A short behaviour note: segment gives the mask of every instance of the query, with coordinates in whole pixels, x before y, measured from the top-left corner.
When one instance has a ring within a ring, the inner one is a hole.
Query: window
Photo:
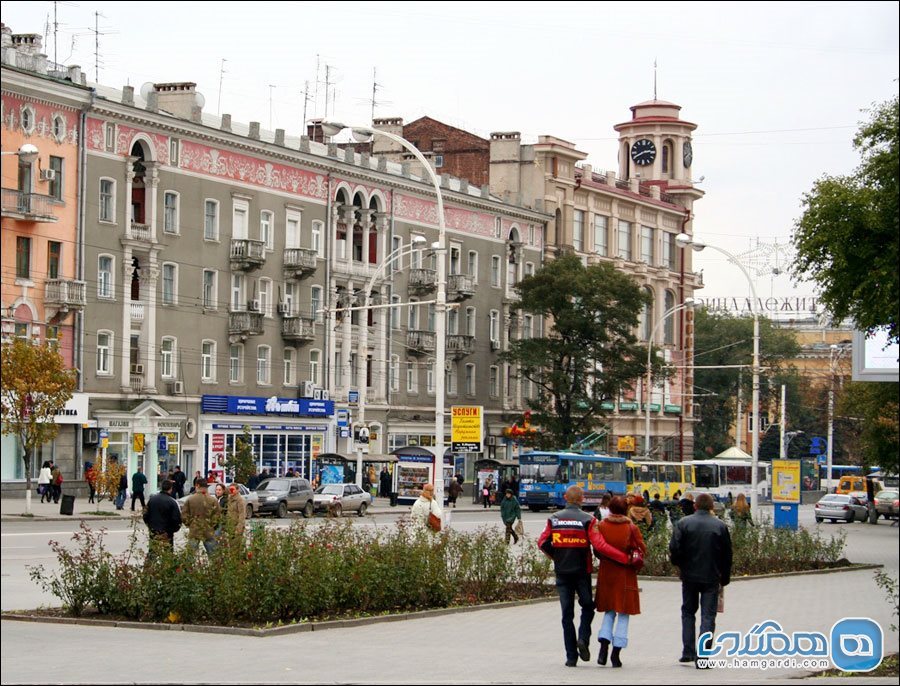
[[[179,234],[179,194],[173,191],[166,191],[164,194],[164,232],[172,234]]]
[[[499,343],[500,339],[499,312],[495,310],[491,310],[489,316],[489,337],[492,344]]]
[[[418,305],[416,299],[410,299],[408,315],[408,321],[407,328],[411,331],[418,330]]]
[[[478,253],[475,251],[468,251],[467,274],[472,277],[476,284],[478,280]]]
[[[318,257],[325,257],[323,236],[324,234],[324,223],[317,220],[312,222],[311,229],[311,247],[315,252]]]
[[[47,274],[48,279],[58,279],[60,274],[61,253],[62,243],[55,241],[48,241]]]
[[[426,330],[432,332],[436,331],[436,318],[435,316],[436,310],[434,302],[427,305],[427,326]]]
[[[446,372],[446,378],[445,382],[446,388],[446,392],[450,395],[457,395],[458,362],[450,362],[449,367]]]
[[[66,134],[66,121],[64,117],[60,115],[53,116],[52,125],[52,133],[57,142],[62,142]]]
[[[292,386],[296,385],[296,349],[292,348],[284,348],[283,381],[283,385],[288,386]]]
[[[164,263],[162,266],[162,305],[173,305],[177,303],[177,265],[170,263]]]
[[[262,211],[260,214],[260,227],[259,236],[261,241],[263,241],[267,250],[274,250],[274,225],[273,227],[274,216],[272,212],[268,211]]]
[[[447,311],[447,321],[446,332],[451,335],[457,335],[459,327],[459,313],[457,308],[452,308]]]
[[[474,337],[476,334],[476,307],[466,307],[466,335]]]
[[[450,249],[449,271],[450,275],[456,275],[461,273],[461,248],[457,245],[453,245]]]
[[[97,337],[96,364],[96,371],[98,375],[112,375],[111,362],[111,353],[113,346],[113,336],[112,332],[106,331],[98,331]]]
[[[217,241],[219,238],[219,204],[217,200],[205,200],[204,219],[204,239],[207,240]]]
[[[400,387],[400,365],[399,356],[393,354],[390,359],[389,377],[390,389],[393,392],[398,392]]]
[[[21,124],[26,133],[32,133],[35,125],[35,115],[33,109],[28,106],[23,106],[21,110]]]
[[[109,299],[114,298],[114,258],[107,255],[100,255],[98,259],[98,298]]]
[[[111,152],[115,152],[115,124],[108,122],[104,124],[105,144],[105,150]]]
[[[675,235],[667,232],[663,234],[663,252],[661,265],[673,271],[676,269],[676,255],[677,255],[675,239]]]
[[[311,350],[309,354],[309,380],[316,386],[320,386],[320,378],[321,352],[318,350]]]
[[[407,359],[407,392],[411,394],[418,394],[418,375],[417,373],[418,369],[415,361],[411,359]]]
[[[641,313],[641,339],[645,341],[649,341],[651,335],[653,323],[653,291],[649,288],[643,288],[645,294],[651,298],[649,304],[645,305]]]
[[[403,242],[401,236],[392,236],[391,241],[391,251],[389,255],[390,262],[388,266],[389,271],[393,273],[402,268],[402,258],[401,254]]]
[[[391,328],[395,330],[400,328],[400,307],[401,297],[398,295],[391,295],[391,301],[392,305],[390,315],[390,322]]]
[[[444,155],[442,154],[436,154],[434,157],[435,168],[439,168],[443,167],[444,163]]]
[[[476,377],[475,373],[476,369],[475,365],[470,363],[471,364],[466,364],[465,371],[465,393],[470,396],[474,396],[476,393]]]
[[[257,384],[262,385],[269,385],[271,380],[270,366],[271,364],[271,349],[267,346],[258,346],[257,351],[257,357],[256,376]]]
[[[522,334],[522,338],[527,340],[533,338],[533,316],[529,314],[523,316]]]
[[[662,147],[661,156],[662,173],[669,173],[670,169],[670,161],[671,155],[670,144],[669,142],[665,142]]]
[[[297,285],[294,281],[289,281],[284,284],[284,294],[281,303],[286,310],[286,316],[295,316],[295,312],[297,312],[295,305],[297,301]]]
[[[500,287],[501,283],[501,258],[497,255],[493,255],[491,259],[491,285],[494,287]]]
[[[665,318],[664,341],[667,344],[675,344],[675,320],[679,313],[674,312]],[[665,312],[668,312],[675,307],[675,294],[671,291],[665,291]]]
[[[31,238],[19,236],[16,239],[16,278],[30,279],[31,254]]]
[[[594,253],[603,256],[608,256],[608,217],[600,215],[594,215]]]
[[[161,347],[160,373],[163,378],[176,378],[176,340],[171,337],[163,337]]]
[[[217,308],[217,272],[214,270],[203,269],[202,298],[203,308],[213,310]]]
[[[272,317],[272,281],[267,278],[261,278],[259,281],[259,292],[260,312],[266,317]]]
[[[311,305],[312,311],[310,314],[315,320],[320,322],[324,320],[323,303],[323,288],[320,286],[313,286],[311,289]]]
[[[180,141],[174,138],[170,138],[169,145],[169,163],[171,166],[176,167],[179,165]]]
[[[246,310],[246,303],[244,297],[244,275],[242,274],[232,273],[231,294],[231,312],[238,312]]]
[[[534,275],[534,264],[530,262],[526,262],[524,266],[524,277],[530,277]]]
[[[653,230],[651,227],[641,226],[641,261],[649,265],[653,265]]]
[[[300,230],[301,216],[299,212],[289,210],[286,215],[285,248],[300,248]]]
[[[233,208],[232,238],[237,239],[248,239],[248,212],[249,208],[247,203],[243,201],[234,201]]]
[[[201,348],[201,380],[204,382],[215,382],[215,376],[216,342],[208,340],[203,340]]]
[[[115,181],[108,179],[101,179],[99,189],[99,220],[106,222],[115,222]]]
[[[229,383],[240,383],[241,381],[243,362],[243,346],[239,344],[232,344],[229,349]]]
[[[631,239],[631,223],[623,220],[618,220],[618,257],[625,260],[632,260]]]
[[[496,398],[499,397],[499,367],[495,366],[490,366],[489,385],[489,389],[490,397]]]
[[[584,236],[584,220],[585,212],[581,210],[574,210],[573,223],[573,246],[575,250],[579,252],[583,250]]]
[[[59,201],[63,200],[62,191],[63,193],[63,158],[55,156],[49,156],[49,168],[54,172],[53,179],[49,181],[48,188],[48,195],[53,198]]]
[[[435,390],[435,361],[431,359],[427,362],[426,369],[426,389],[428,394],[434,394]]]

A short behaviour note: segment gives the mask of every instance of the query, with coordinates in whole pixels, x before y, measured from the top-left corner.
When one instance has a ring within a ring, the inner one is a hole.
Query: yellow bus
[[[626,472],[628,491],[642,495],[647,502],[653,499],[654,495],[658,494],[662,500],[674,499],[676,492],[684,493],[692,487],[692,474],[691,465],[686,463],[658,461],[626,460]]]

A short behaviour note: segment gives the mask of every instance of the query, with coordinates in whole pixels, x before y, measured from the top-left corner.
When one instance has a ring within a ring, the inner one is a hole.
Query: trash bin
[[[398,493],[393,491],[390,495],[390,505],[391,507],[395,507],[397,506],[398,498]]]
[[[68,515],[70,516],[74,514],[75,497],[74,495],[62,495],[61,499],[60,512],[61,515]]]

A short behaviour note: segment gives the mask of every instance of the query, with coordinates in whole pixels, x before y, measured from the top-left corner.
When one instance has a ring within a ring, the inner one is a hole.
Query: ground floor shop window
[[[2,466],[0,466],[0,477],[4,481],[24,481],[26,477],[21,443],[16,435],[2,435]],[[55,442],[49,442],[33,452],[32,458],[31,478],[36,479],[40,471],[41,466],[45,460],[55,460]]]

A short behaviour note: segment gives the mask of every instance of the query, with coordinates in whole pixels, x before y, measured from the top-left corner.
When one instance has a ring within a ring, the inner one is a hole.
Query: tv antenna
[[[95,11],[95,24],[92,30],[95,38],[95,82],[99,84],[99,73],[100,55],[99,40],[100,36],[112,35],[118,33],[117,31],[107,31],[101,32],[99,28],[99,18],[101,17],[108,18],[98,11]]]
[[[269,118],[268,127],[271,132],[272,129],[272,123],[273,101],[273,91],[277,86],[272,84],[268,84],[269,92]]]
[[[224,76],[227,72],[225,69],[225,62],[228,60],[225,58],[221,58],[220,69],[220,76],[218,93],[217,104],[217,115],[221,115],[221,99],[223,82]]]
[[[357,101],[362,102],[368,102],[371,106],[371,120],[374,121],[376,107],[383,105],[393,104],[389,101],[379,101],[377,98],[377,91],[383,88],[382,84],[377,82],[377,68],[373,68],[373,79],[372,94],[370,99],[357,98]]]
[[[307,114],[307,106],[310,101],[309,84],[308,79],[305,83],[303,92],[303,117],[301,125],[301,131],[304,132],[306,131]]]

